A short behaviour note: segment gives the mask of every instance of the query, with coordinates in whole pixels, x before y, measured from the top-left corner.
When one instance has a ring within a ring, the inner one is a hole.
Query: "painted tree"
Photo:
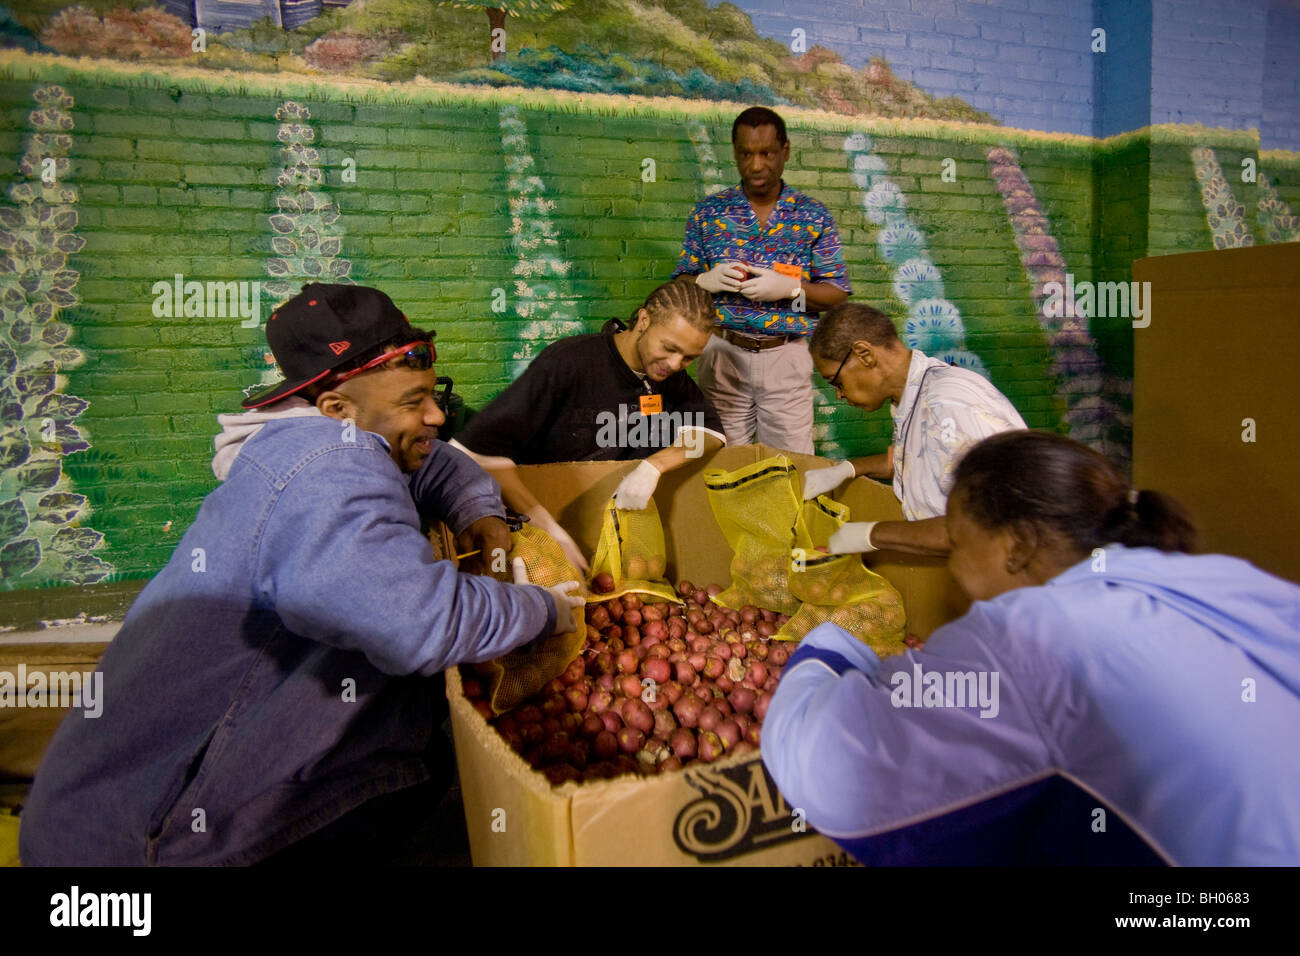
[[[48,584],[84,584],[100,581],[114,568],[90,552],[104,542],[102,533],[81,525],[91,512],[85,496],[75,492],[62,466],[65,456],[90,448],[89,440],[74,422],[90,404],[66,392],[63,372],[86,361],[83,352],[68,344],[73,329],[59,319],[63,310],[78,303],[79,273],[68,268],[68,257],[83,248],[85,240],[76,235],[78,190],[66,182],[70,167],[73,98],[59,86],[44,86],[33,92],[38,107],[29,114],[34,132],[28,135],[19,168],[25,179],[7,190],[14,205],[0,207],[0,590]]]
[[[518,17],[522,14],[528,14],[536,18],[566,10],[571,4],[572,0],[448,0],[440,5],[463,9],[486,9],[489,25],[489,45],[495,30],[504,29],[506,15]],[[492,60],[502,59],[503,53],[500,49],[492,49]]]

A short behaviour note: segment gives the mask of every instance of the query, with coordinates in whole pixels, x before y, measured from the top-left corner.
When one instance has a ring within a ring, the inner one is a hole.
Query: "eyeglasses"
[[[848,359],[853,353],[851,349],[846,355],[839,365],[835,373],[828,382],[829,386],[833,389],[839,389],[838,380]]]
[[[436,349],[432,342],[422,341],[408,344],[381,355],[359,367],[342,373],[332,381],[331,387],[342,383],[359,374],[400,357],[403,365],[414,370],[423,371],[430,369],[436,360]]]

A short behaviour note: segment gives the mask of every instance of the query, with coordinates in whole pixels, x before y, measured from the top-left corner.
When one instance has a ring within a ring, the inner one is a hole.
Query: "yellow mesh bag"
[[[791,551],[790,591],[804,603],[774,637],[784,640],[800,640],[812,628],[829,620],[868,644],[881,658],[904,650],[905,614],[900,593],[885,579],[866,568],[857,554],[831,555],[817,551],[848,518],[848,507],[823,496],[804,503],[794,529],[795,546]]]
[[[666,548],[662,525],[654,500],[650,499],[645,509],[635,510],[617,509],[611,497],[604,514],[596,552],[591,563],[592,579],[606,571],[613,577],[615,588],[610,592],[591,596],[590,600],[607,600],[629,593],[651,595],[661,600],[678,602],[678,594],[664,576],[666,569]]]
[[[714,598],[715,602],[732,609],[751,605],[793,615],[801,604],[789,591],[790,558],[795,524],[799,517],[801,498],[796,470],[784,456],[776,456],[729,473],[712,468],[702,474],[713,513],[733,554],[730,586]]]
[[[585,641],[586,629],[581,617],[575,611],[578,627],[572,632],[541,637],[475,669],[485,678],[489,702],[494,712],[499,714],[511,709],[540,690],[550,680],[560,676],[568,665],[579,653]],[[582,576],[568,561],[558,543],[544,530],[526,524],[512,534],[513,545],[509,558],[519,557],[524,560],[530,582],[546,587],[569,581],[582,581]]]

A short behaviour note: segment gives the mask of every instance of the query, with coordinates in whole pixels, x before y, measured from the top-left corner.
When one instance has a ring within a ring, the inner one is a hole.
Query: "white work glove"
[[[718,264],[696,277],[696,283],[702,288],[711,293],[728,292],[738,292],[745,277],[743,269],[739,264],[733,261],[726,261]]]
[[[740,285],[739,291],[749,299],[757,301],[769,301],[792,298],[797,294],[801,285],[800,280],[779,273],[775,270],[749,264],[746,268],[755,275]]]
[[[540,505],[526,512],[531,522],[534,526],[546,532],[557,541],[566,557],[575,568],[585,574],[590,570],[587,562],[581,551],[570,535],[560,526],[545,508]]]
[[[574,612],[586,602],[580,593],[571,593],[579,590],[580,585],[577,580],[563,582],[544,589],[551,596],[556,608],[556,623],[553,634],[573,632],[577,627]],[[520,585],[530,584],[525,563],[521,557],[515,557],[512,561],[512,567],[515,584]]]
[[[657,467],[647,460],[643,460],[620,482],[615,492],[615,507],[622,510],[640,510],[646,507],[656,488],[661,474]]]
[[[829,539],[827,548],[829,553],[834,554],[862,553],[878,550],[870,541],[871,531],[878,522],[853,522],[847,523],[834,532]]]
[[[838,487],[842,483],[855,477],[855,470],[852,461],[842,461],[832,466],[810,470],[804,474],[803,499],[807,501],[813,499],[819,495],[827,493]]]

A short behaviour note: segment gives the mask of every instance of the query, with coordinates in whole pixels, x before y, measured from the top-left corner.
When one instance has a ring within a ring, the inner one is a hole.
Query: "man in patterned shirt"
[[[779,115],[767,108],[749,107],[734,120],[731,141],[742,184],[718,192],[697,203],[686,225],[683,250],[673,275],[694,274],[698,285],[713,294],[718,325],[697,366],[698,383],[720,415],[730,445],[756,441],[794,452],[813,453],[813,366],[806,339],[816,327],[815,313],[846,300],[851,291],[834,220],[825,205],[783,183],[782,174],[790,153],[785,124]]]

